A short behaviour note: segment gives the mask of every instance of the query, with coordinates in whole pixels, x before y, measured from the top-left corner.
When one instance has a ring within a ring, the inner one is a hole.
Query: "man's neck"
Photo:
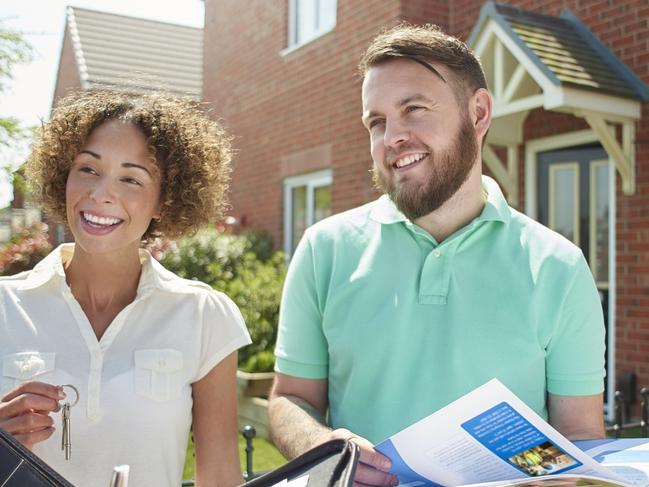
[[[436,210],[414,221],[418,225],[432,235],[439,244],[451,235],[468,224],[480,215],[485,205],[481,174],[481,166],[476,164],[467,179],[454,195]]]

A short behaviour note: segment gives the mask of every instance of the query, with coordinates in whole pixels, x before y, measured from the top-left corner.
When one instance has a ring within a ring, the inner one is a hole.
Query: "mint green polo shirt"
[[[574,396],[595,394],[603,391],[604,363],[604,321],[597,289],[581,250],[566,239],[508,206],[496,182],[483,176],[483,186],[488,195],[484,210],[475,220],[439,244],[427,231],[407,220],[386,196],[363,206],[325,219],[307,230],[291,261],[283,292],[276,355],[276,371],[292,376],[328,380],[329,420],[332,428],[344,427],[376,443],[437,410],[496,376],[542,417],[547,418],[546,393]]]

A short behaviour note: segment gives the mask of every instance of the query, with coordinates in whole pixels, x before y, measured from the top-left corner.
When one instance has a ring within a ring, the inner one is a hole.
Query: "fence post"
[[[640,390],[640,394],[642,398],[641,407],[641,434],[645,439],[648,435],[649,425],[648,426],[649,402],[649,388],[644,387]]]
[[[613,427],[615,435],[615,438],[619,438],[621,434],[622,426],[623,418],[622,420],[623,400],[623,395],[621,391],[617,390],[614,396],[615,402],[614,409],[615,423]]]
[[[254,477],[253,466],[253,440],[256,435],[256,431],[254,427],[250,425],[245,425],[242,431],[242,434],[246,441],[246,471],[244,474],[245,480],[250,480]]]

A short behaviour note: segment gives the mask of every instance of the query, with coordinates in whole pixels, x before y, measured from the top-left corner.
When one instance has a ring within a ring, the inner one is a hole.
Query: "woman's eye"
[[[79,169],[80,172],[82,172],[90,174],[97,174],[95,170],[93,168],[86,166],[81,166]]]
[[[127,177],[129,178],[124,178],[123,181],[127,183],[136,185],[141,186],[141,183],[137,180],[133,178]]]

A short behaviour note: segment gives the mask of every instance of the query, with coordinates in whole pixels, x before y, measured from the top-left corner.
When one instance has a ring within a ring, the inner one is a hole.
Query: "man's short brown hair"
[[[471,94],[480,88],[487,88],[484,72],[479,61],[465,43],[454,37],[444,33],[437,25],[414,26],[407,23],[402,23],[377,36],[370,44],[362,56],[359,66],[359,72],[363,78],[370,68],[388,61],[398,59],[409,59],[422,65],[441,77],[440,73],[434,68],[433,64],[443,65],[450,70],[454,77],[451,81],[458,89],[455,95]],[[458,92],[461,89],[464,93]]]
[[[216,222],[222,217],[226,204],[226,193],[230,177],[232,152],[229,138],[219,123],[211,119],[196,102],[164,94],[136,95],[112,90],[102,90],[77,92],[60,100],[48,121],[39,132],[26,166],[28,180],[32,187],[35,199],[40,202],[52,220],[66,222],[66,184],[71,165],[93,130],[109,120],[118,120],[132,124],[143,132],[148,142],[149,150],[159,172],[161,181],[160,199],[161,207],[160,219],[152,221],[143,238],[158,236],[175,238],[190,234],[207,224]]]

